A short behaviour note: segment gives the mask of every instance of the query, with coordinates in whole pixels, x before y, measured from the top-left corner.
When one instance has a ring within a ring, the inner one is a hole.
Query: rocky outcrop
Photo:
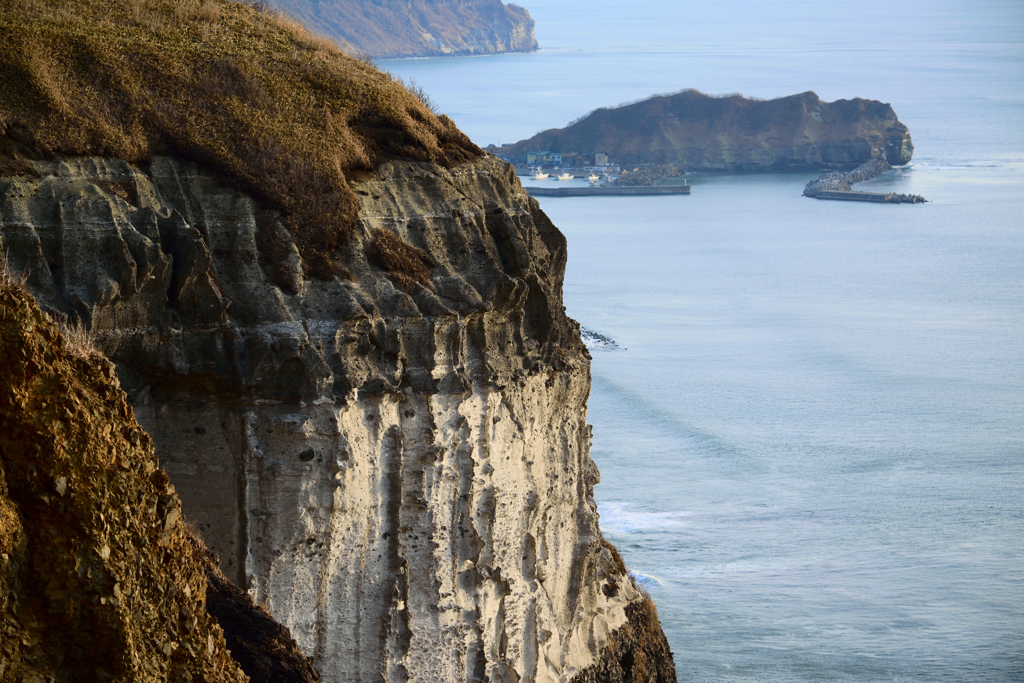
[[[157,464],[150,438],[137,424],[108,362],[76,353],[25,290],[0,281],[0,453],[0,678],[4,681],[204,681],[241,683],[248,680],[226,649],[222,630],[206,611],[206,580],[203,564],[188,540],[175,490]]]
[[[314,30],[336,39],[353,52],[379,58],[460,55],[532,51],[538,47],[534,32],[534,22],[526,8],[496,0],[276,0],[272,3],[277,9],[300,19]]]
[[[301,256],[275,213],[188,163],[157,156],[146,167],[98,157],[34,163],[37,176],[0,180],[0,244],[45,307],[85,323],[112,361],[181,498],[183,510],[221,560],[221,569],[287,628],[329,681],[569,680],[597,664],[641,597],[601,538],[592,491],[599,474],[589,455],[589,356],[560,299],[567,250],[564,238],[519,186],[511,168],[491,158],[449,169],[427,163],[389,162],[352,187],[361,202],[358,226],[344,247],[339,278],[312,281],[301,276]],[[424,272],[399,267],[403,259],[415,261]]]
[[[813,91],[767,101],[748,99],[738,95],[712,97],[691,89],[673,95],[659,96],[620,107],[599,109],[562,129],[550,129],[502,150],[516,157],[534,151],[591,153],[597,150],[607,152],[610,159],[624,166],[644,164],[675,164],[689,171],[754,171],[819,168],[849,169],[872,159],[880,158],[895,166],[909,162],[914,150],[907,127],[901,123],[890,105],[861,98],[824,103]]]

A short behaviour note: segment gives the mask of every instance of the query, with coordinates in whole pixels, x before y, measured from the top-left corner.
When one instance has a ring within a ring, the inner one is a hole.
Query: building
[[[607,152],[595,151],[594,156],[594,165],[599,167],[608,166],[608,156]]]

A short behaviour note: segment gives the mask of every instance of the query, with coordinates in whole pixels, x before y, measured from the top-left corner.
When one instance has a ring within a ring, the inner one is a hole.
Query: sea
[[[570,316],[614,343],[594,343],[589,419],[602,480],[595,490],[603,529],[656,602],[681,681],[791,682],[816,681],[1024,681],[1024,3],[977,0],[823,2],[819,1],[521,0],[535,19],[540,51],[527,54],[383,61],[379,66],[420,86],[477,144],[510,143],[570,122],[592,110],[687,88],[771,98],[812,90],[826,100],[861,97],[889,102],[910,130],[915,147],[913,162],[854,188],[924,195],[924,205],[857,204],[803,198],[800,191],[815,172],[690,176],[691,196],[542,198],[541,206],[569,239],[565,299]]]

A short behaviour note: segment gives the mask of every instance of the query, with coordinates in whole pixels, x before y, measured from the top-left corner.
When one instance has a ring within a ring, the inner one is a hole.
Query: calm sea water
[[[602,106],[687,87],[772,98],[812,89],[827,100],[860,96],[890,102],[914,136],[914,164],[861,185],[925,195],[932,203],[912,206],[858,205],[801,198],[809,173],[695,177],[690,197],[544,199],[541,205],[568,237],[567,309],[585,326],[617,340],[621,349],[594,351],[590,420],[594,426],[593,454],[604,476],[596,491],[603,529],[654,596],[683,681],[1024,681],[1024,4],[1017,2],[646,2],[639,6],[612,0],[522,0],[536,19],[541,52],[524,55],[384,62],[385,69],[414,80],[478,143],[513,142]]]

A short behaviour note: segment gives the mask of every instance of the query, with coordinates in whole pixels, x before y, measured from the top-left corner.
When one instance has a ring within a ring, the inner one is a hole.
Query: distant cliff
[[[893,165],[909,163],[914,150],[907,127],[899,121],[890,104],[858,98],[825,103],[813,91],[767,101],[744,98],[738,95],[714,97],[690,89],[676,94],[660,96],[616,108],[601,108],[565,128],[547,130],[503,150],[514,156],[536,151],[592,153],[596,150],[607,152],[610,160],[626,166],[644,163],[677,164],[688,170],[747,171],[816,168],[851,168],[873,158],[883,158]]]
[[[341,41],[356,52],[376,57],[411,57],[480,54],[531,51],[537,49],[533,20],[526,9],[513,4],[505,5],[499,0],[275,0],[273,4],[282,11],[301,20],[314,30]]]

